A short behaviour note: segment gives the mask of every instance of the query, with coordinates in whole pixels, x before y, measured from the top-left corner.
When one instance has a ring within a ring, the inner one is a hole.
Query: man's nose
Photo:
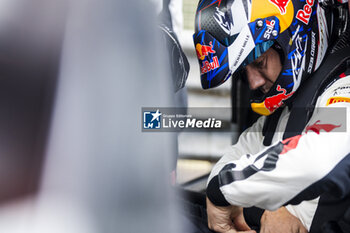
[[[266,81],[262,74],[258,71],[258,69],[249,65],[247,66],[246,67],[246,73],[249,85],[249,88],[252,90],[254,90],[262,86],[266,83]]]

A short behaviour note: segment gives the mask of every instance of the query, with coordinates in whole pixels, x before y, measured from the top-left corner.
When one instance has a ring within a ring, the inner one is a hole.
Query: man
[[[350,73],[345,61],[339,60],[339,56],[333,56],[339,63],[322,63],[333,40],[337,39],[340,43],[333,44],[332,52],[341,54],[342,50],[348,48],[349,43],[348,32],[341,39],[333,32],[342,31],[344,24],[333,18],[332,11],[327,9],[315,0],[300,1],[294,0],[241,0],[213,1],[205,0],[199,2],[196,18],[194,41],[201,70],[201,78],[203,89],[212,88],[225,82],[231,75],[235,78],[242,76],[247,80],[252,91],[251,104],[252,109],[263,116],[250,128],[241,135],[237,144],[233,146],[230,152],[224,155],[214,167],[209,178],[207,189],[207,210],[209,227],[218,232],[253,232],[245,222],[242,207],[258,207],[266,210],[256,210],[253,217],[258,218],[256,229],[263,233],[272,232],[320,232],[322,225],[318,219],[332,220],[342,216],[346,210],[349,179],[344,179],[347,170],[343,168],[349,158],[350,148],[350,134],[345,122],[350,120],[345,111],[350,109]],[[330,197],[317,197],[331,188],[336,188],[339,195],[339,208],[327,218],[322,217],[326,211],[322,203],[336,203],[329,201]],[[308,111],[309,105],[316,108]],[[252,212],[246,211],[246,218]]]

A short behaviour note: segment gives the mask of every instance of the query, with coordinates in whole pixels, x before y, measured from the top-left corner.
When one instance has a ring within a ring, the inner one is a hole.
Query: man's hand
[[[207,197],[206,201],[207,205],[208,225],[210,229],[220,233],[237,233],[241,232],[250,233],[254,233],[246,223],[243,216],[243,209],[239,207],[235,206],[228,206],[226,207],[216,206],[210,202],[210,201]]]
[[[303,225],[300,220],[290,213],[289,212],[285,207],[282,207],[275,211],[265,211],[261,218],[261,226],[260,233],[282,233],[280,232],[287,233],[307,233],[308,231]]]

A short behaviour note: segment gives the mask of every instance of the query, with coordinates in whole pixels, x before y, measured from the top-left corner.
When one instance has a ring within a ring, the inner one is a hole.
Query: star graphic
[[[152,113],[153,118],[152,118],[151,122],[153,122],[156,118],[158,122],[159,120],[159,116],[161,116],[161,113],[159,113],[159,109],[157,109],[156,113]]]

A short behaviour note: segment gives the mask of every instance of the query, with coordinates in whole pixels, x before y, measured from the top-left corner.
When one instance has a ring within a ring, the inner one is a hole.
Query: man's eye
[[[263,58],[261,59],[259,59],[253,62],[253,64],[257,69],[261,69],[264,68],[265,64],[265,60],[267,59]]]
[[[262,69],[264,66],[264,61],[266,59],[264,59],[262,60],[261,60],[256,63],[256,67],[260,69]]]
[[[266,69],[267,62],[267,58],[265,56],[264,59],[262,59],[261,63],[260,61],[261,65],[260,63],[260,68],[263,69],[263,68]]]

